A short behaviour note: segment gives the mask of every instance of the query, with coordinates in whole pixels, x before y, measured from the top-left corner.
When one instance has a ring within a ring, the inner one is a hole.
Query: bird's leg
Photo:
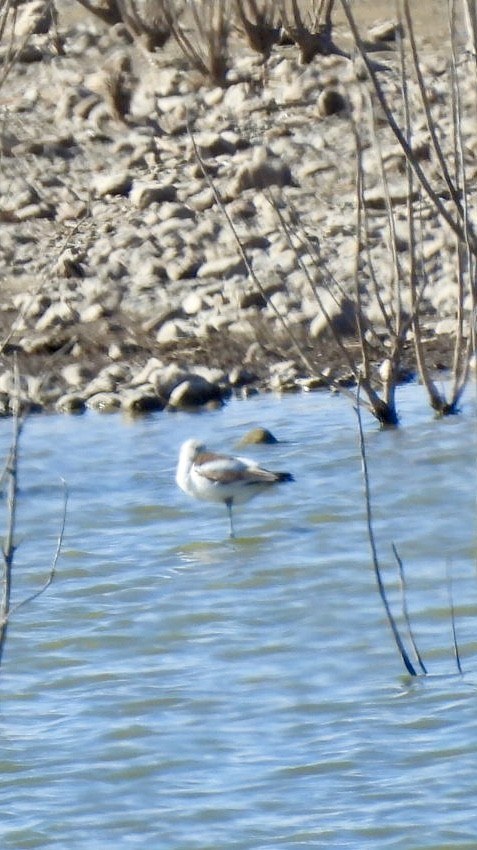
[[[225,500],[225,505],[226,505],[229,517],[230,525],[230,537],[233,538],[235,537],[233,522],[232,510],[233,500],[232,498],[229,498]]]

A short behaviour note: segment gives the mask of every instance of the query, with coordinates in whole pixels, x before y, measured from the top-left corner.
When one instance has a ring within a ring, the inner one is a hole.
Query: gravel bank
[[[13,360],[18,359],[22,395],[35,410],[81,411],[85,409],[140,411],[221,403],[231,392],[248,393],[263,389],[285,391],[322,386],[330,375],[343,385],[353,381],[350,366],[336,342],[317,303],[316,288],[352,356],[359,350],[354,335],[354,274],[356,249],[355,146],[348,113],[363,121],[362,90],[353,61],[336,56],[319,57],[310,65],[301,65],[295,48],[277,47],[264,69],[243,42],[238,41],[228,86],[214,89],[190,71],[172,43],[153,56],[133,45],[124,27],[106,28],[85,12],[72,21],[60,2],[59,32],[63,53],[58,53],[53,31],[32,36],[22,48],[3,87],[0,260],[2,278],[0,410],[7,414],[13,390]],[[456,239],[423,200],[421,222],[426,285],[422,301],[427,358],[432,370],[447,370],[452,364],[456,287]],[[384,197],[375,145],[366,143],[364,152],[365,198],[372,265],[362,262],[360,285],[367,318],[376,333],[376,369],[385,355],[387,333],[373,280],[385,301],[393,284]],[[396,247],[404,267],[408,261],[404,156],[377,114],[377,123],[396,222]],[[424,39],[421,51],[441,137],[452,139],[444,56]],[[463,96],[463,125],[469,181],[475,184],[477,141],[474,95],[470,88]],[[392,48],[375,56],[390,69],[381,73],[389,96],[399,98],[398,60]],[[202,162],[239,236],[261,288],[251,279],[232,230],[201,167]],[[421,161],[441,186],[426,128],[422,123]],[[415,370],[411,339],[403,363],[403,379]],[[304,351],[308,367],[300,360],[285,324]],[[350,50],[344,27],[337,29],[336,40]],[[274,206],[294,225],[287,234]]]

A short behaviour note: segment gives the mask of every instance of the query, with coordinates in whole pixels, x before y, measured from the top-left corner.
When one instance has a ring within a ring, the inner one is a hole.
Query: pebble
[[[55,408],[57,412],[64,413],[78,414],[84,412],[86,408],[86,404],[84,399],[81,394],[68,393],[63,395],[56,401]]]
[[[73,323],[77,318],[77,314],[73,307],[63,301],[59,301],[52,304],[45,310],[36,323],[36,330],[40,332],[59,325],[63,326]]]
[[[158,395],[167,401],[175,388],[190,377],[190,371],[181,367],[174,362],[168,365],[153,368],[149,375],[149,380]]]
[[[84,365],[79,363],[71,363],[61,369],[61,377],[69,388],[79,388],[86,385],[88,383],[93,379],[93,374],[91,369]]]
[[[207,187],[201,191],[194,194],[189,200],[189,202],[193,209],[198,212],[202,212],[212,207],[216,202],[215,194],[212,189]]]
[[[84,308],[79,311],[79,320],[84,323],[95,322],[103,316],[105,312],[103,305],[97,303],[93,303]]]
[[[236,145],[231,138],[219,133],[210,132],[197,135],[194,140],[200,154],[203,158],[212,157],[216,157],[222,155],[233,155],[236,151]]]
[[[228,376],[228,381],[231,386],[235,388],[239,388],[244,387],[253,383],[257,380],[257,374],[251,370],[243,367],[236,367],[231,370]]]
[[[293,184],[291,170],[288,164],[276,159],[269,149],[262,146],[253,150],[252,157],[248,155],[242,165],[238,167],[236,176],[229,186],[228,198],[236,198],[247,189],[265,189],[271,186],[281,187]]]
[[[245,263],[241,255],[237,254],[232,254],[228,256],[218,257],[208,260],[201,264],[197,271],[197,277],[201,279],[204,278],[218,278],[225,279],[230,278],[236,275],[243,275],[246,271]]]
[[[160,397],[152,389],[144,388],[136,390],[127,390],[123,392],[121,398],[122,408],[129,413],[138,414],[155,412],[163,410],[164,404]]]
[[[176,342],[180,339],[192,336],[192,330],[188,325],[186,321],[178,319],[165,321],[159,329],[156,335],[156,341],[161,345],[165,345]]]
[[[131,205],[141,210],[145,209],[154,203],[158,203],[171,202],[175,201],[177,194],[176,188],[170,184],[155,183],[151,181],[133,181],[129,195]]]
[[[121,408],[122,404],[122,400],[120,395],[112,392],[98,392],[88,397],[85,403],[87,407],[98,412],[105,413],[110,413],[115,412]]]
[[[189,316],[194,316],[198,315],[201,311],[204,305],[203,299],[199,293],[195,292],[190,292],[184,299],[182,303],[182,308],[184,312]]]
[[[317,103],[319,115],[324,117],[333,115],[345,111],[348,106],[346,99],[340,92],[335,89],[330,88],[326,88],[319,94]]]
[[[108,195],[119,195],[124,196],[129,194],[132,186],[132,175],[128,172],[119,171],[108,174],[96,175],[92,182],[92,191],[99,197],[104,197]]]
[[[196,277],[198,271],[203,262],[203,258],[197,253],[187,252],[181,257],[174,257],[172,261],[168,262],[165,269],[168,279],[173,281],[182,280],[187,280]]]

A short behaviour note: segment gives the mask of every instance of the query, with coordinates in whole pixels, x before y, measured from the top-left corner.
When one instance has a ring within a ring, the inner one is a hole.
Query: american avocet
[[[209,452],[200,441],[189,439],[181,446],[175,481],[183,491],[197,499],[214,502],[223,502],[227,508],[230,524],[230,537],[234,536],[232,506],[237,503],[244,503],[276,483],[295,480],[289,472],[274,472],[261,467],[251,459]]]

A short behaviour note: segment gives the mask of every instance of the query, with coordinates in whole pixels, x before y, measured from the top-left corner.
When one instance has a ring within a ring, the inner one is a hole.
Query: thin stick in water
[[[369,476],[361,412],[359,401],[360,382],[358,382],[357,394],[358,402],[355,409],[357,414],[360,445],[360,450],[365,491],[365,497],[367,528],[369,541],[372,555],[373,566],[380,596],[391,628],[394,639],[400,653],[402,660],[407,671],[412,676],[416,676],[417,674],[403,643],[396,623],[390,608],[381,574],[373,526]]]
[[[18,449],[22,423],[20,411],[20,382],[17,364],[15,360],[14,375],[13,416],[12,420],[13,426],[12,441],[6,468],[7,486],[7,510],[6,529],[2,552],[3,560],[0,611],[0,665],[5,647],[7,634],[12,582],[12,576],[15,547],[14,537],[15,533],[18,484]]]
[[[453,588],[451,571],[449,561],[446,561],[446,571],[447,587],[451,619],[454,653],[457,667],[459,674],[463,673],[457,639],[455,619],[455,610],[453,596]]]
[[[66,481],[61,479],[63,487],[63,506],[60,529],[57,539],[57,543],[47,578],[39,589],[29,596],[19,602],[10,609],[8,617],[10,617],[23,606],[35,600],[45,592],[52,583],[55,577],[57,564],[62,547],[66,523],[68,500],[69,495]]]
[[[404,617],[408,631],[409,636],[415,655],[417,661],[423,673],[427,674],[427,670],[417,646],[411,624],[407,602],[406,583],[403,562],[394,543],[392,543],[392,550],[398,565],[401,587],[402,608]]]

